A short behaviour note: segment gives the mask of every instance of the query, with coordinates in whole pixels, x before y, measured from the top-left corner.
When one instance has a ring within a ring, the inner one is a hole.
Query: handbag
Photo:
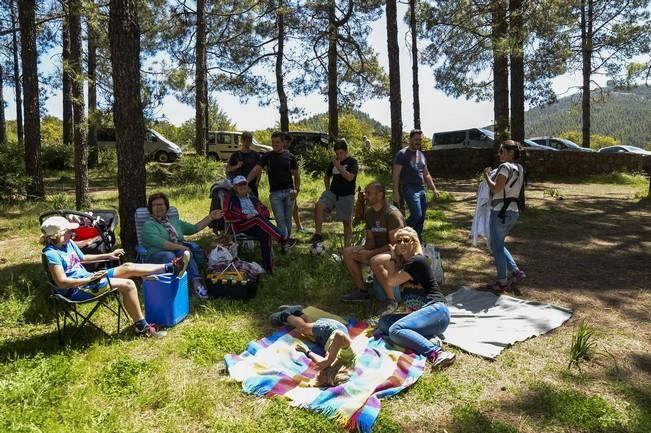
[[[441,259],[440,252],[431,244],[426,244],[423,253],[428,259],[428,262],[434,274],[434,276],[438,284],[442,284],[444,280],[444,272]]]

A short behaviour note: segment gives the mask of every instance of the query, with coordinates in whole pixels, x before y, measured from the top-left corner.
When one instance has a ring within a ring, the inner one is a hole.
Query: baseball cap
[[[41,225],[41,230],[45,236],[52,236],[64,230],[78,228],[80,224],[70,222],[65,218],[61,216],[55,216],[46,219]]]
[[[248,183],[246,178],[244,176],[238,175],[233,180],[233,185],[236,185],[244,183]]]

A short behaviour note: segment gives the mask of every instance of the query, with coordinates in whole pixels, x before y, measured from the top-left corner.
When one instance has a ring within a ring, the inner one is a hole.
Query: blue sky
[[[493,115],[492,101],[478,103],[473,100],[457,99],[447,96],[435,89],[431,68],[421,65],[419,70],[422,130],[430,137],[434,132],[484,126],[492,123]],[[255,130],[274,126],[280,120],[276,106],[259,107],[254,99],[243,105],[238,97],[225,93],[212,93],[219,105],[236,124],[239,129]],[[411,60],[408,48],[405,44],[406,25],[400,18],[399,25],[403,125],[405,130],[413,128],[413,114],[411,88]],[[178,125],[194,116],[194,108],[180,103],[172,96],[167,96],[158,114]],[[374,23],[370,39],[372,45],[379,54],[381,64],[388,70],[386,42],[386,21],[384,17]],[[390,125],[390,107],[388,98],[368,100],[362,104],[361,109],[383,124]],[[316,94],[292,99],[289,104],[303,108],[307,115],[327,112],[327,103],[324,96]],[[556,78],[553,82],[553,88],[558,93],[572,94],[574,90],[567,92],[571,87],[580,85],[581,78],[578,72]],[[48,114],[62,118],[62,107],[61,92],[57,92],[47,100],[45,104]],[[5,89],[4,94],[9,105],[5,110],[7,119],[15,119],[15,107],[13,89]],[[52,61],[61,58],[54,53],[49,53],[42,57],[39,68],[50,69],[54,67]],[[398,17],[404,16],[407,6],[398,2]],[[594,79],[601,85],[605,85],[606,77],[595,76]]]

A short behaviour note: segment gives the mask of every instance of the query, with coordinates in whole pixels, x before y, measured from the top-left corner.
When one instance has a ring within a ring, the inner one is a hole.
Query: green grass
[[[192,298],[191,315],[161,340],[134,339],[129,331],[111,340],[92,330],[82,333],[79,342],[63,349],[57,345],[54,319],[39,264],[38,213],[52,208],[73,206],[68,182],[59,183],[44,202],[0,203],[0,256],[7,259],[0,272],[0,432],[236,432],[241,433],[278,432],[344,432],[324,416],[292,407],[284,399],[262,399],[243,394],[240,384],[219,373],[224,354],[242,352],[248,342],[273,331],[267,318],[277,305],[290,302],[316,305],[343,315],[368,317],[372,306],[340,304],[338,297],[352,286],[340,263],[310,256],[307,244],[298,245],[290,255],[277,255],[275,273],[261,282],[256,299],[248,302],[222,299],[199,302]],[[578,381],[566,370],[571,331],[567,326],[547,336],[517,345],[491,363],[455,350],[459,360],[452,368],[440,373],[427,372],[410,390],[384,401],[374,432],[474,432],[507,433],[520,431],[635,432],[651,431],[649,383],[631,378],[593,377],[585,372]],[[470,220],[454,193],[445,193],[427,210],[426,239],[442,249],[446,270],[446,290],[452,290],[463,278],[486,271],[487,257],[469,254],[468,227]],[[184,219],[194,222],[206,215],[209,205],[208,184],[163,186],[150,184],[147,192],[166,191]],[[560,221],[581,221],[581,209],[567,207],[570,199],[526,211],[521,221],[523,233],[554,226]],[[311,208],[323,189],[323,180],[304,177],[299,198],[304,224],[312,228]],[[329,222],[324,226],[329,254],[341,249],[341,223]],[[117,191],[110,189],[93,193],[94,207],[117,207]],[[207,230],[193,238],[206,247],[213,238]],[[362,187],[375,178],[363,172],[357,181]],[[268,203],[266,177],[262,177],[262,199]],[[260,260],[258,249],[242,257]],[[110,326],[108,315],[100,314],[99,322]],[[358,225],[355,232],[363,234],[363,225]],[[305,241],[310,234],[296,234]]]

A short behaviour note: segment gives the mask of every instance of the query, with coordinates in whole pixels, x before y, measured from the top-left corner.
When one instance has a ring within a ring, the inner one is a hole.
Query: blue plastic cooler
[[[143,284],[145,311],[145,316],[147,321],[165,327],[172,327],[184,319],[189,314],[189,302],[187,272],[180,278],[168,273],[148,276],[143,278]]]

